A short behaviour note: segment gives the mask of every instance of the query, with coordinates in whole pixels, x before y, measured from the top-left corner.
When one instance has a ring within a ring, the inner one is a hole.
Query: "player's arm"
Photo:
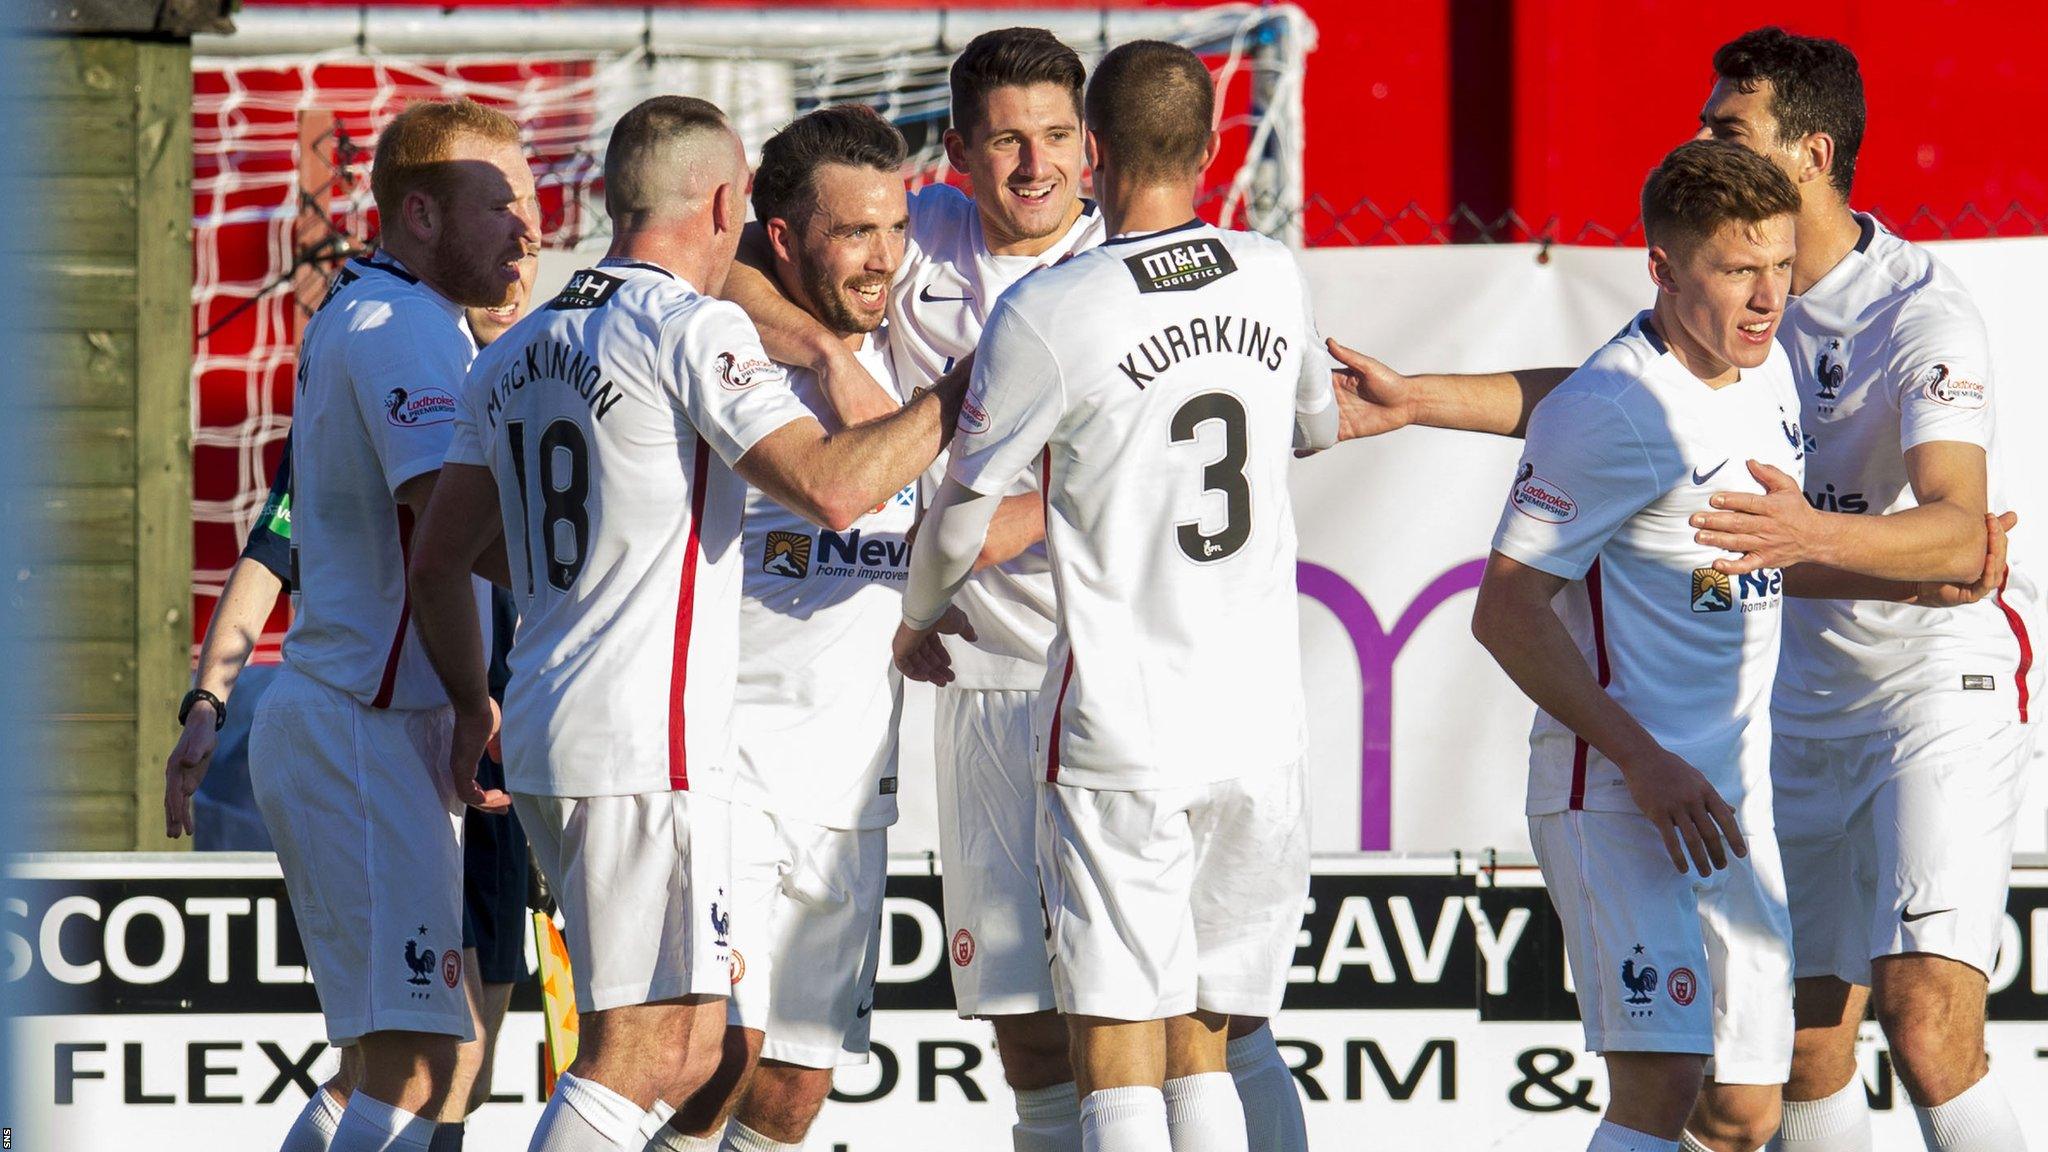
[[[260,638],[261,632],[285,583],[261,561],[246,554],[235,563],[216,605],[201,647],[193,685],[225,703]],[[180,736],[167,759],[165,771],[166,834],[171,840],[196,831],[190,801],[201,784],[217,746],[221,714],[203,697],[196,699],[187,714]]]
[[[1574,371],[1568,368],[1542,368],[1493,373],[1400,375],[1375,359],[1331,340],[1326,345],[1341,366],[1334,378],[1340,417],[1339,441],[1377,435],[1411,425],[1480,432],[1513,437],[1523,436],[1536,405]]]
[[[1568,581],[1497,552],[1491,554],[1480,588],[1473,623],[1473,634],[1533,702],[1608,758],[1620,771],[1634,800],[1661,833],[1675,868],[1684,873],[1688,856],[1701,876],[1727,866],[1723,837],[1738,857],[1748,853],[1735,813],[1699,771],[1666,750],[1601,687],[1553,607],[1552,600]]]
[[[767,233],[759,222],[749,222],[743,230],[740,247],[721,294],[723,298],[740,306],[754,323],[764,348],[775,361],[809,369],[818,377],[828,401],[843,424],[850,426],[889,415],[899,407],[859,362],[857,354],[813,316],[789,299],[774,276],[774,256]]]
[[[914,549],[903,601],[903,620],[892,643],[892,655],[899,671],[907,677],[943,686],[953,680],[948,653],[935,637],[940,634],[960,634],[971,641],[976,635],[950,603],[975,567],[1004,498],[980,494],[949,475],[921,523],[918,546]]]
[[[280,592],[288,590],[291,575],[290,532],[291,451],[289,434],[269,493],[219,597],[202,643],[192,686],[225,703],[254,649]],[[194,699],[185,717],[182,731],[166,762],[165,803],[167,837],[175,839],[184,833],[195,833],[190,800],[202,783],[217,745],[222,714],[204,695]]]
[[[458,799],[488,811],[503,811],[510,801],[502,791],[481,789],[476,782],[476,765],[495,729],[494,712],[488,689],[487,660],[470,576],[494,546],[503,562],[503,537],[496,483],[487,467],[450,461],[428,485],[430,495],[414,535],[408,577],[415,631],[453,706],[456,724],[448,760]]]
[[[1297,456],[1307,456],[1331,447],[1338,441],[1341,425],[1333,381],[1336,374],[1315,324],[1312,298],[1306,280],[1301,277],[1301,308],[1305,329],[1295,403],[1294,449]]]
[[[1913,582],[1888,580],[1816,564],[1799,564],[1785,570],[1785,594],[1803,598],[1838,599],[1864,599],[1902,602],[1924,607],[1958,607],[1976,603],[1997,593],[2004,584],[2008,566],[2008,535],[2018,523],[2017,512],[1985,515],[1985,541],[1981,572],[1973,582]]]
[[[985,537],[971,566],[975,572],[1009,562],[1043,540],[1045,535],[1044,500],[1038,492],[1002,497],[987,527]]]
[[[1710,501],[1717,511],[1697,514],[1692,520],[1699,543],[1741,554],[1738,558],[1715,561],[1715,569],[1731,574],[1810,563],[1895,581],[1971,584],[1981,576],[1985,554],[1984,520],[1987,510],[1986,454],[1979,446],[1949,440],[1919,444],[1905,452],[1907,476],[1919,506],[1884,515],[1821,512],[1808,503],[1796,480],[1779,470],[1752,460],[1747,466],[1765,490],[1763,494],[1719,492]]]
[[[787,422],[757,442],[734,462],[735,470],[747,481],[796,514],[835,531],[843,531],[877,505],[918,478],[951,438],[969,375],[964,365],[955,367],[932,388],[880,419],[830,432],[809,416]]]

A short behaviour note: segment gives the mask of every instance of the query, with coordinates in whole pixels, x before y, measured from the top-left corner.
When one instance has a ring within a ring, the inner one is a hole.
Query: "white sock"
[[[1852,1075],[1850,1081],[1835,1093],[1815,1101],[1783,1101],[1781,1124],[1777,1135],[1767,1146],[1768,1152],[1871,1152],[1873,1141],[1867,1095],[1860,1075]]]
[[[1265,1152],[1309,1152],[1301,1098],[1294,1078],[1277,1047],[1269,1026],[1262,1026],[1257,1031],[1227,1042],[1227,1064],[1241,1102],[1250,1146]]]
[[[641,1121],[648,1113],[630,1100],[595,1080],[580,1078],[565,1072],[559,1077],[530,1142],[527,1152],[640,1152],[645,1143],[640,1134]]]
[[[1096,1089],[1080,1103],[1080,1120],[1084,1152],[1172,1152],[1162,1089],[1148,1086],[1120,1086]]]
[[[1163,1091],[1169,1135],[1173,1152],[1248,1152],[1245,1116],[1233,1077],[1227,1071],[1195,1074],[1166,1080]]]
[[[1081,1152],[1080,1105],[1075,1084],[1070,1081],[1042,1088],[1014,1090],[1018,1120],[1012,1129],[1013,1152]]]
[[[324,1086],[317,1089],[288,1131],[280,1148],[280,1152],[328,1152],[344,1112],[344,1105],[333,1097]]]
[[[786,1143],[776,1141],[760,1133],[735,1118],[729,1120],[723,1141],[718,1146],[721,1152],[800,1152],[803,1146],[802,1142]]]
[[[352,1094],[329,1146],[330,1152],[427,1152],[436,1124],[432,1118],[419,1116],[370,1097],[359,1091]]]
[[[1679,1145],[1682,1152],[1716,1152],[1696,1137],[1688,1130],[1682,1131]]]
[[[1948,1102],[1932,1108],[1915,1107],[1926,1146],[1932,1152],[2025,1152],[2026,1141],[2009,1101],[1987,1075]]]
[[[1663,1139],[1616,1124],[1609,1120],[1603,1119],[1596,1129],[1588,1145],[1588,1152],[1680,1152],[1680,1142]]]
[[[718,1152],[721,1147],[721,1139],[718,1135],[700,1136],[684,1133],[666,1125],[665,1120],[662,1125],[652,1132],[646,1142],[644,1152]]]

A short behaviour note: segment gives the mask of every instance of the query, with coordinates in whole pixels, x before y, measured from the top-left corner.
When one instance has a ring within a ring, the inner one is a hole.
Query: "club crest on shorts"
[[[731,984],[736,985],[743,981],[747,968],[745,959],[741,951],[735,948],[729,950],[729,978]]]
[[[440,967],[442,980],[448,988],[453,989],[460,984],[462,973],[462,956],[460,950],[450,949],[442,953]]]
[[[1640,966],[1635,963],[1635,957],[1624,958],[1620,970],[1621,982],[1630,994],[1624,997],[1624,1002],[1633,1005],[1646,1005],[1652,1003],[1652,997],[1658,988],[1659,974],[1656,968],[1647,961]],[[1640,957],[1645,951],[1644,946],[1637,944],[1634,948],[1635,955]]]
[[[976,949],[975,942],[969,930],[961,927],[952,937],[950,951],[954,963],[960,967],[966,967],[972,962]]]
[[[721,910],[719,903],[715,900],[710,904],[709,917],[715,935],[716,944],[720,949],[728,948],[729,910]],[[723,896],[723,888],[719,893]]]
[[[1693,971],[1685,967],[1678,967],[1671,972],[1668,979],[1667,991],[1673,1001],[1681,1007],[1688,1006],[1692,1003],[1698,990],[1697,979]]]
[[[421,925],[416,938],[408,938],[404,950],[404,961],[410,973],[406,983],[416,986],[425,986],[431,983],[431,976],[440,962],[440,954],[430,947],[422,947],[421,942],[425,937],[427,930],[426,925]]]

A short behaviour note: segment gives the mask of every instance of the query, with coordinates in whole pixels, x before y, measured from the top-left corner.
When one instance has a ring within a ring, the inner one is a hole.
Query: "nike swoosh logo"
[[[1917,913],[1907,910],[1902,910],[1901,919],[1903,923],[1912,923],[1931,916],[1954,911],[1954,908],[1941,908]]]
[[[918,300],[928,303],[951,302],[969,302],[973,300],[973,295],[957,296],[936,296],[931,294],[930,286],[926,285],[920,290]]]
[[[1712,469],[1702,474],[1696,465],[1692,473],[1692,481],[1694,485],[1703,485],[1721,470],[1727,464],[1726,458]]]
[[[856,1011],[857,1018],[866,1018],[871,1012],[873,1007],[872,1000],[870,1002],[857,1006]]]

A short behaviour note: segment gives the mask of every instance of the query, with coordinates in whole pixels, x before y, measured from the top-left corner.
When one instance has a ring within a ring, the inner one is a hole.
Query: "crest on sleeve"
[[[721,386],[732,391],[742,391],[771,379],[780,379],[783,375],[781,369],[771,361],[756,357],[743,357],[731,352],[722,352],[716,358],[715,363]]]
[[[1535,474],[1533,464],[1525,461],[1519,467],[1511,496],[1512,505],[1524,515],[1545,523],[1562,524],[1575,519],[1577,510],[1575,501],[1563,488]]]
[[[986,431],[989,426],[989,420],[983,399],[978,390],[971,389],[963,398],[956,428],[962,433],[976,434]]]
[[[1947,364],[1935,364],[1921,374],[1921,388],[1927,399],[1955,408],[1967,410],[1983,409],[1987,401],[1987,390],[1983,383],[1959,375]]]
[[[422,388],[418,389],[392,388],[385,398],[388,422],[397,427],[411,428],[446,423],[455,419],[457,412],[457,402],[452,394],[440,388]]]

